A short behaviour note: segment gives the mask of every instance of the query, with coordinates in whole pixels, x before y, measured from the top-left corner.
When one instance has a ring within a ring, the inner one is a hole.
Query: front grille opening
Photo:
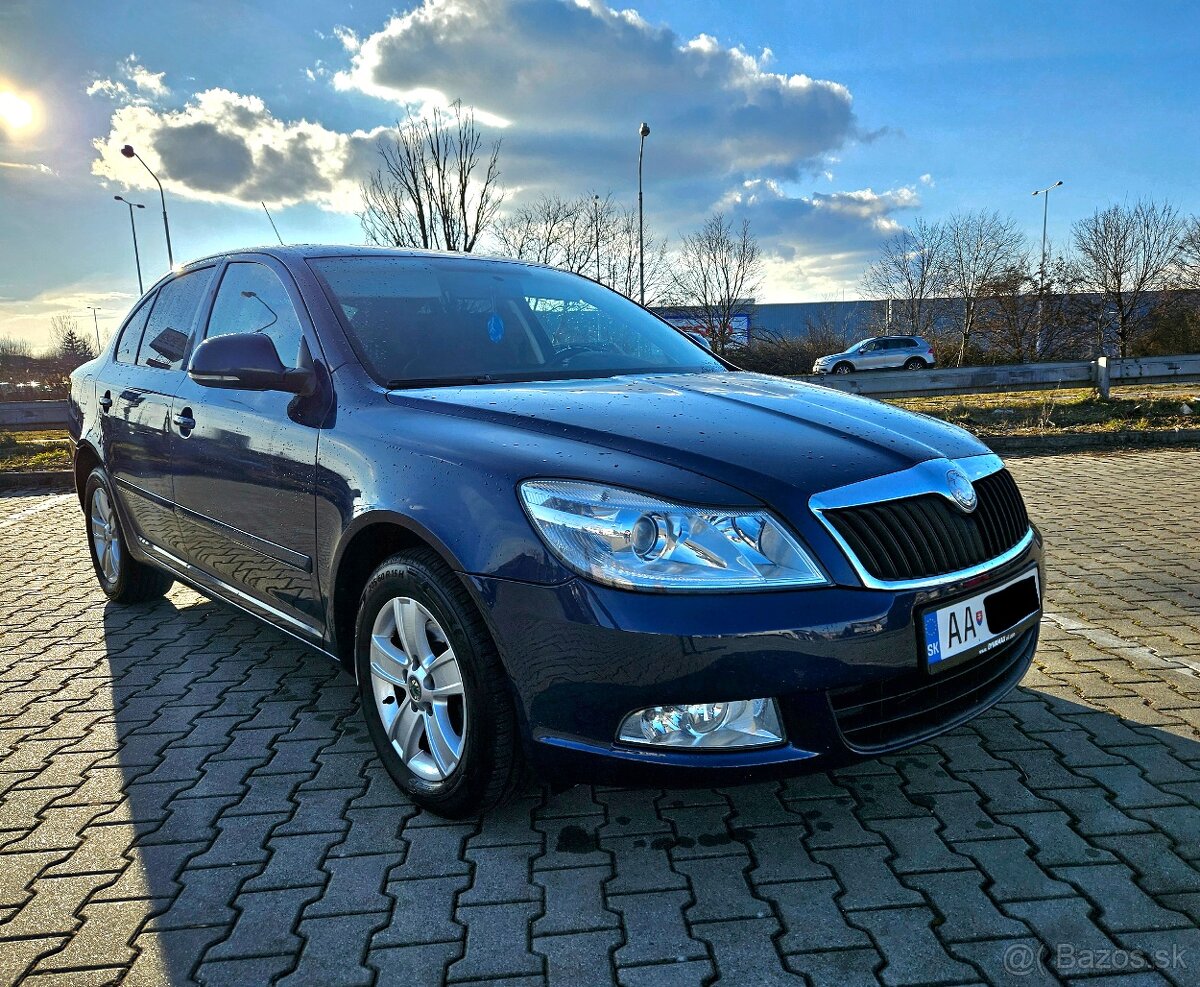
[[[899,581],[941,576],[970,568],[996,558],[1019,544],[1029,530],[1028,514],[1017,486],[1006,468],[974,481],[978,502],[974,511],[966,514],[940,494],[930,493],[908,498],[826,511],[825,516],[845,541],[863,568],[878,580]]]
[[[1023,633],[1007,645],[958,667],[931,676],[918,669],[880,681],[830,690],[828,698],[839,727],[847,744],[857,750],[868,752],[892,748],[915,742],[969,716],[994,702],[1023,676],[1036,646],[1037,627]]]

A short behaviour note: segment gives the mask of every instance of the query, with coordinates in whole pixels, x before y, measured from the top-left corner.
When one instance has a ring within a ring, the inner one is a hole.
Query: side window
[[[228,266],[220,284],[209,321],[206,338],[235,333],[263,333],[271,338],[284,366],[297,367],[303,330],[283,283],[273,271],[261,264],[250,262],[235,262]]]
[[[196,311],[211,281],[213,268],[205,268],[183,274],[159,288],[158,297],[149,318],[137,361],[138,365],[179,371],[188,347]]]
[[[148,317],[149,318],[155,295],[148,296],[126,322],[114,353],[114,360],[119,363],[132,364],[136,363],[137,355]]]

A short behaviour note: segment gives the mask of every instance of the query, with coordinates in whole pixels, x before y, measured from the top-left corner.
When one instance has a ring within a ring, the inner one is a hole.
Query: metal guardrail
[[[1112,386],[1200,382],[1200,354],[1171,357],[1112,359],[1103,357],[1095,361],[1061,362],[1018,365],[936,369],[924,371],[870,371],[841,376],[819,375],[792,378],[852,393],[878,397],[934,396],[1095,386],[1106,399]],[[15,431],[67,427],[67,402],[63,400],[0,402],[0,429]]]
[[[68,404],[66,400],[37,400],[33,401],[0,401],[0,429],[11,431],[26,431],[44,429],[66,429],[68,420]]]
[[[1094,361],[1065,362],[938,369],[923,371],[872,371],[843,375],[816,375],[793,378],[853,393],[876,397],[909,397],[1056,389],[1062,387],[1096,387],[1103,398],[1108,398],[1111,386],[1200,382],[1200,354],[1174,357],[1112,359],[1104,357]]]

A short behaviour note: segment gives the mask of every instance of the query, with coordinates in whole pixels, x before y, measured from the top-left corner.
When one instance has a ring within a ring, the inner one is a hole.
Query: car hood
[[[647,459],[703,475],[769,503],[794,505],[815,493],[903,469],[936,457],[957,458],[988,453],[984,445],[960,428],[875,401],[810,384],[743,372],[725,372],[398,390],[388,393],[391,402],[432,412],[495,423]],[[569,475],[580,477],[587,459],[574,458]],[[605,466],[594,460],[589,468],[599,479]]]

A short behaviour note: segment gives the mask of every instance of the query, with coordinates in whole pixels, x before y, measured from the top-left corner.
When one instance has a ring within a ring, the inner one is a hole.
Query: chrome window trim
[[[882,580],[867,571],[845,540],[825,515],[825,511],[874,504],[932,493],[938,494],[955,503],[946,481],[947,472],[956,467],[964,472],[972,482],[1002,470],[1005,465],[999,456],[990,453],[959,459],[935,458],[901,471],[861,481],[813,495],[809,501],[809,506],[823,526],[841,549],[864,586],[875,589],[892,590],[924,589],[972,578],[1002,566],[1022,555],[1033,541],[1032,525],[1016,546],[1002,554],[972,567],[936,576],[905,580]]]

